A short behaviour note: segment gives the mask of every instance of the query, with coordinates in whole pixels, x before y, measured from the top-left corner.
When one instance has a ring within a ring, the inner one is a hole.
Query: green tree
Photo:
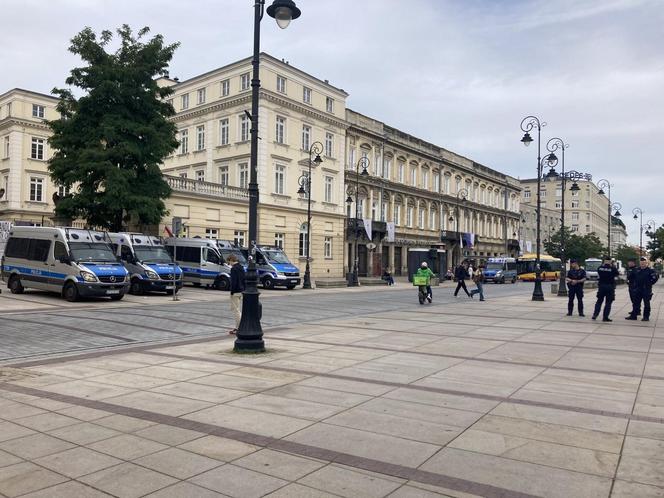
[[[648,250],[650,255],[650,259],[654,261],[660,258],[664,258],[664,227],[660,227],[655,230],[646,232],[647,236],[651,239],[648,241],[646,249]]]
[[[150,28],[144,27],[135,37],[129,26],[124,25],[117,30],[120,45],[114,52],[106,51],[114,35],[109,31],[102,31],[99,37],[88,27],[72,38],[69,51],[81,57],[85,65],[71,69],[66,85],[81,89],[83,96],[76,98],[72,90],[55,88],[52,92],[60,97],[57,109],[62,117],[48,123],[54,132],[48,143],[56,150],[49,164],[49,171],[55,183],[70,189],[71,193],[57,203],[56,215],[66,218],[84,218],[90,226],[118,231],[130,220],[142,224],[157,224],[166,213],[164,201],[171,192],[159,169],[161,160],[177,148],[176,126],[167,119],[176,112],[165,99],[173,90],[158,85],[155,78],[167,74],[168,65],[179,43],[166,45],[161,34],[145,40]]]
[[[639,256],[637,250],[631,247],[626,245],[621,245],[623,246],[618,247],[613,256],[618,260],[622,262],[625,268],[629,259],[633,259],[638,260]]]
[[[544,248],[549,255],[562,259],[562,249],[561,238],[562,230],[564,230],[565,254],[566,259],[576,259],[582,262],[591,257],[601,257],[604,251],[604,247],[598,237],[593,233],[581,236],[571,232],[569,228],[565,227],[552,235],[550,239],[544,242]]]

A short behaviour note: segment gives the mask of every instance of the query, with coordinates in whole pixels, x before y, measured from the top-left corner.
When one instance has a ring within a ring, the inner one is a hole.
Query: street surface
[[[566,317],[566,300],[552,296],[547,283],[544,303],[530,302],[531,284],[485,285],[487,302],[452,297],[451,282],[434,289],[434,305],[418,305],[415,289],[402,283],[396,287],[264,292],[262,301],[267,353],[258,355],[233,354],[228,294],[187,288],[177,304],[162,296],[132,297],[120,303],[94,302],[70,304],[47,294],[0,295],[0,342],[4,367],[0,367],[0,497],[42,498],[99,497],[398,497],[652,497],[664,495],[664,331],[660,283],[656,288],[651,322],[626,322],[627,290],[619,286],[611,324],[589,320],[595,292],[586,290],[586,318]]]

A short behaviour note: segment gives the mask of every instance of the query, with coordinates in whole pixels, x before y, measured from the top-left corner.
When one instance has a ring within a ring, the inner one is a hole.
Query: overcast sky
[[[632,243],[638,244],[638,224],[630,214],[637,205],[644,210],[644,222],[652,217],[659,225],[664,223],[664,160],[664,0],[295,0],[303,15],[282,32],[268,16],[263,20],[261,49],[349,92],[348,107],[503,172],[521,178],[535,176],[536,150],[521,146],[520,119],[533,113],[547,123],[542,138],[560,137],[568,143],[566,170],[576,169],[613,182],[612,200],[620,202]],[[96,30],[114,29],[126,22],[136,29],[146,25],[170,42],[182,42],[171,65],[171,75],[185,79],[252,54],[253,0],[46,0],[0,0],[0,31],[5,42],[0,45],[0,93],[16,86],[47,93],[56,85],[62,86],[68,70],[79,62],[67,50],[70,38],[86,25]]]

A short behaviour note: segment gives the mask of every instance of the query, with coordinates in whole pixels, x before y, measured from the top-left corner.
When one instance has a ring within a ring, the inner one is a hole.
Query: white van
[[[164,240],[166,249],[183,271],[183,281],[191,283],[195,286],[213,287],[219,290],[228,290],[230,286],[230,267],[225,264],[216,240],[199,238],[177,238],[171,237]]]
[[[1,263],[1,277],[13,294],[22,294],[25,288],[32,288],[57,292],[69,301],[75,301],[82,297],[109,297],[113,300],[121,300],[129,288],[128,272],[115,256],[110,246],[110,240],[105,232],[63,227],[12,227]]]
[[[111,246],[116,256],[118,256],[129,273],[130,279],[130,293],[140,295],[152,291],[171,293],[176,292],[182,287],[182,271],[179,266],[175,264],[171,256],[164,246],[160,237],[145,235],[138,233],[108,233],[111,242]]]

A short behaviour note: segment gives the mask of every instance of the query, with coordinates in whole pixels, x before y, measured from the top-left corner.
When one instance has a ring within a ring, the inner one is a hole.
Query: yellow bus
[[[541,254],[540,259],[541,277],[542,281],[556,281],[559,279],[562,263],[560,259],[545,254]],[[536,254],[528,253],[517,258],[517,268],[518,278],[523,281],[535,281],[535,270]]]

